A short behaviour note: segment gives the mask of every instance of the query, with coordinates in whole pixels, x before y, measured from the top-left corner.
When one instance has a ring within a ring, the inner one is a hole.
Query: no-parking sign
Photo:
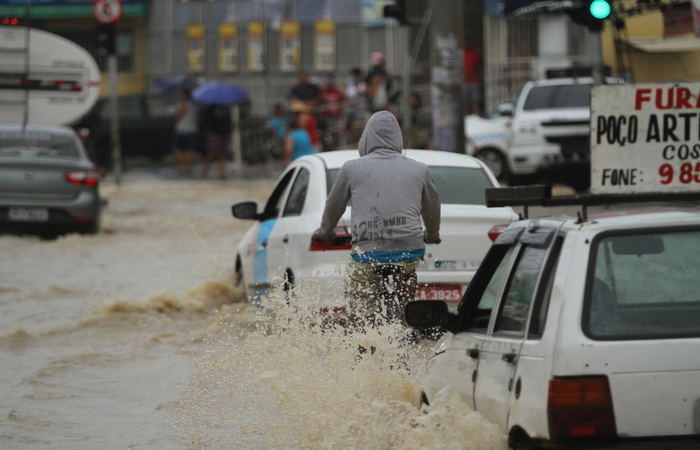
[[[93,15],[97,22],[101,24],[110,24],[118,22],[121,18],[123,13],[123,6],[121,0],[95,0],[93,7]]]

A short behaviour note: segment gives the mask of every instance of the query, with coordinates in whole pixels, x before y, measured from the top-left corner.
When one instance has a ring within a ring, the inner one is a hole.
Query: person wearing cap
[[[320,88],[315,84],[311,83],[309,79],[309,74],[305,72],[300,72],[297,79],[297,84],[292,87],[289,93],[290,102],[299,101],[314,108],[322,101],[321,92]]]
[[[312,113],[312,107],[300,100],[292,100],[289,108],[289,112],[294,114],[294,119],[300,128],[305,129],[308,133],[312,142],[312,144],[318,152],[321,148],[321,141],[318,130],[318,122],[316,118]]]
[[[361,137],[358,147],[360,158],[348,161],[341,168],[325,204],[321,225],[315,239],[324,242],[332,242],[335,237],[335,227],[346,209],[348,202],[352,200],[352,247],[346,280],[346,293],[349,311],[353,316],[374,323],[387,308],[382,303],[380,289],[381,267],[389,265],[399,269],[394,282],[402,310],[406,303],[414,299],[417,282],[416,269],[426,250],[425,244],[440,244],[440,200],[429,167],[402,154],[403,139],[400,126],[394,115],[387,111],[380,111],[371,116]],[[421,220],[426,224],[424,231]]]
[[[386,92],[391,92],[392,84],[387,71],[385,67],[385,57],[383,53],[379,52],[373,52],[370,56],[371,67],[367,74],[365,78],[365,84],[369,86],[372,82],[372,79],[376,76],[381,76],[385,79],[386,87]]]

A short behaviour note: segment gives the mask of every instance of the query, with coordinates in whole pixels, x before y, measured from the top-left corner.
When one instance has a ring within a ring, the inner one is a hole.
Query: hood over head
[[[373,114],[368,121],[358,144],[358,150],[361,157],[371,153],[378,149],[388,149],[401,154],[403,140],[400,126],[394,115],[388,111],[380,111]]]

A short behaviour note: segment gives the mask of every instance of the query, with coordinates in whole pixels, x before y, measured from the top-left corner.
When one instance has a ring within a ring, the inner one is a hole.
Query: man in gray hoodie
[[[350,313],[357,316],[370,316],[386,311],[387,305],[382,305],[378,293],[382,267],[389,265],[399,268],[394,285],[399,294],[401,312],[405,303],[414,298],[416,286],[416,268],[425,251],[425,244],[440,244],[440,202],[430,170],[426,165],[403,155],[401,129],[394,115],[387,111],[381,111],[372,115],[365,128],[358,145],[360,158],[346,162],[340,170],[326,203],[319,232],[316,238],[321,241],[333,241],[334,229],[345,210],[349,200],[352,200],[352,252],[346,282],[346,294],[348,298]],[[422,217],[426,228],[424,232],[421,222]]]

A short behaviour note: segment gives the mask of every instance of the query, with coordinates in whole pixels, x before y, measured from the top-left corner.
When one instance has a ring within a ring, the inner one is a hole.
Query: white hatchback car
[[[235,261],[235,268],[238,278],[248,297],[258,300],[272,287],[299,285],[303,279],[312,279],[323,294],[321,310],[345,311],[342,277],[338,263],[347,261],[350,253],[350,204],[339,223],[335,234],[347,237],[347,244],[336,246],[312,242],[312,235],[318,230],[327,196],[340,169],[345,162],[359,157],[357,150],[320,153],[304,157],[295,161],[283,172],[261,213],[254,202],[239,203],[231,207],[235,218],[256,220],[238,246]],[[416,296],[420,299],[436,299],[448,301],[455,307],[491,245],[493,237],[518,218],[511,208],[486,208],[485,203],[485,189],[498,186],[496,179],[483,163],[470,156],[438,151],[406,150],[405,155],[429,165],[441,200],[441,244],[428,246],[424,259],[417,270],[419,285]]]
[[[441,324],[449,331],[441,338],[429,363],[422,401],[429,403],[445,386],[451,386],[469,406],[500,427],[515,448],[564,447],[634,449],[673,449],[700,448],[700,278],[696,273],[700,262],[700,211],[634,210],[580,218],[544,218],[515,222],[497,238],[461,301],[458,314],[450,314],[442,302],[412,302],[405,309],[408,323],[419,328]]]

